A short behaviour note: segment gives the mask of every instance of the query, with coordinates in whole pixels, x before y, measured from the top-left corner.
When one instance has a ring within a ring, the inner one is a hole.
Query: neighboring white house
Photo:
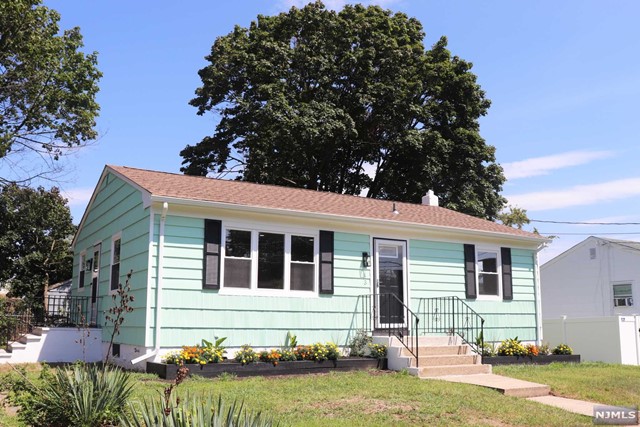
[[[542,315],[544,319],[558,318],[562,316],[575,317],[589,317],[640,314],[640,307],[635,303],[640,303],[640,242],[617,240],[592,236],[542,265],[540,269],[542,299]]]
[[[640,242],[619,240],[591,236],[540,267],[542,303],[543,339],[554,346],[562,342],[566,343],[582,355],[581,359],[639,365],[640,361],[640,270]]]

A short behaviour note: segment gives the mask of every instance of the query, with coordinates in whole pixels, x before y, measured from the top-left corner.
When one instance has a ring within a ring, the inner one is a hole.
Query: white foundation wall
[[[609,316],[605,317],[575,318],[567,317],[543,320],[543,326],[544,342],[549,344],[551,348],[563,343],[569,345],[573,350],[574,354],[579,354],[582,361],[595,361],[635,365],[640,365],[640,316]]]
[[[70,328],[43,328],[42,335],[28,335],[29,339],[25,345],[16,344],[9,357],[0,359],[0,363],[4,362],[13,363],[58,362],[73,362],[77,361],[98,362],[102,360],[102,354],[101,329],[97,328],[84,329]]]

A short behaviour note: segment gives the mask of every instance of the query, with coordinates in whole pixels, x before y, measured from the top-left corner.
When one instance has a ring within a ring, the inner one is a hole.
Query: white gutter
[[[535,277],[534,280],[536,307],[537,338],[536,345],[540,346],[542,344],[543,336],[542,314],[541,311],[541,281],[539,264],[538,253],[548,245],[546,242],[539,245],[535,253],[534,272]]]
[[[155,327],[154,350],[143,355],[131,361],[132,364],[136,364],[158,354],[160,349],[161,316],[162,300],[163,263],[164,251],[164,240],[166,217],[169,205],[166,201],[163,204],[160,222],[158,245],[158,256],[156,280],[156,293],[155,316]]]

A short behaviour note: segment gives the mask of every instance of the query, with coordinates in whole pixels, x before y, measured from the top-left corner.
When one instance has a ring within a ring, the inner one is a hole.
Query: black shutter
[[[477,299],[476,284],[476,267],[475,250],[475,246],[470,244],[465,244],[464,247],[465,269],[465,290],[467,299]]]
[[[502,247],[501,250],[502,272],[503,300],[513,300],[512,275],[511,249]]]
[[[321,230],[319,235],[320,239],[319,244],[320,257],[319,280],[319,292],[322,294],[334,294],[333,272],[334,238],[334,233],[331,231],[325,231]]]
[[[212,289],[220,289],[220,255],[221,233],[221,221],[205,219],[204,230],[204,248],[203,271],[203,288]]]

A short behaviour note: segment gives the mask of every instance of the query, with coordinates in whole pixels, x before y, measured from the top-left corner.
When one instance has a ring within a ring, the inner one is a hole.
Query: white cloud
[[[62,192],[64,197],[68,199],[68,206],[83,206],[87,204],[90,200],[94,190],[94,188],[73,188]]]
[[[506,196],[510,204],[516,206],[523,208],[529,211],[540,211],[566,208],[576,206],[582,206],[596,204],[640,195],[640,178],[629,178],[596,184],[582,185],[572,187],[567,189],[533,192],[510,196]]]
[[[547,156],[532,158],[514,162],[507,163],[503,163],[504,173],[508,180],[516,179],[549,174],[551,171],[555,170],[588,163],[592,161],[613,156],[615,152],[609,151],[573,151]]]

